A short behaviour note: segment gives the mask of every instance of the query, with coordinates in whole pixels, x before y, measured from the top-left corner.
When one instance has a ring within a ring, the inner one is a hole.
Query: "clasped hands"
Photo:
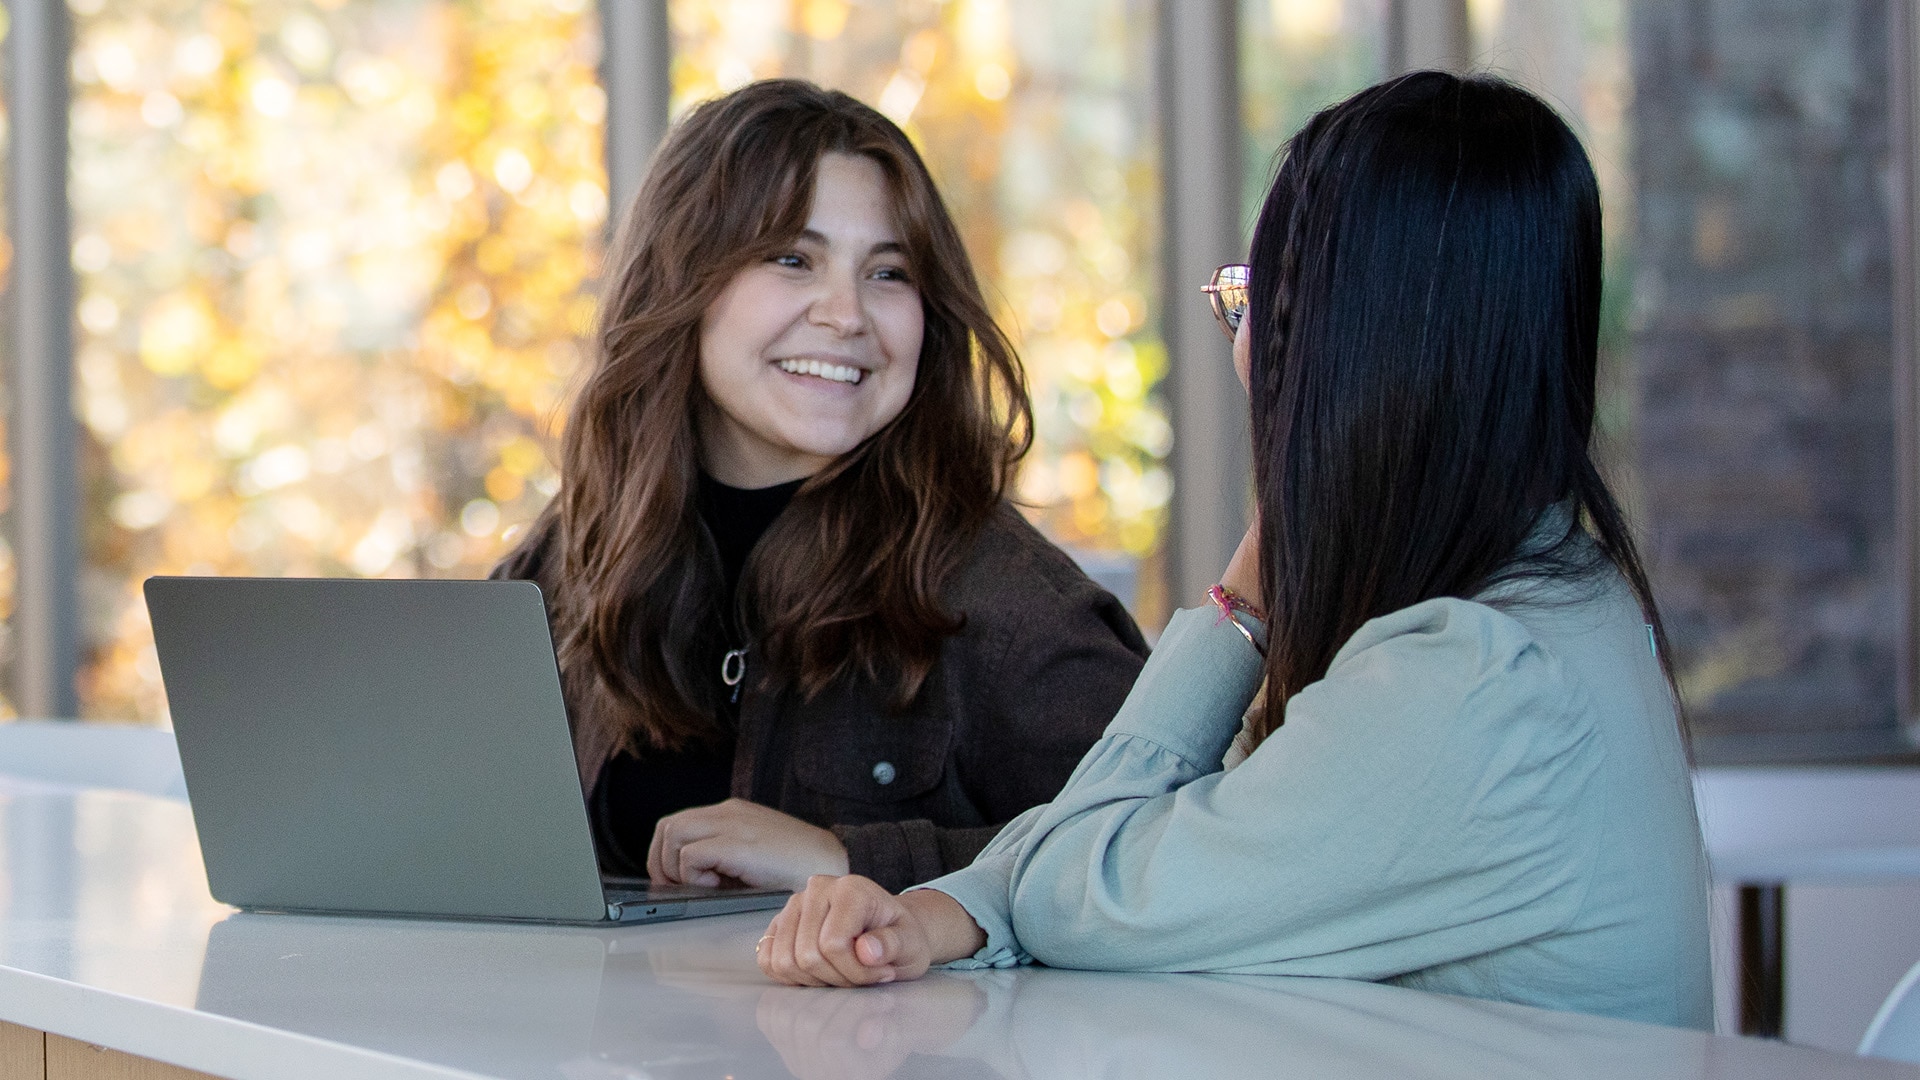
[[[837,877],[821,875],[811,879],[804,890],[796,893],[774,919],[756,947],[756,958],[763,972],[774,980],[798,986],[866,986],[918,979],[933,965],[972,955],[985,945],[985,934],[961,905],[949,895],[930,888],[896,895],[869,879],[855,875]]]

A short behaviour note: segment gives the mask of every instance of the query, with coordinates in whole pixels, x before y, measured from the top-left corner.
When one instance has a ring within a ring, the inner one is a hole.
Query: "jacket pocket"
[[[903,714],[889,714],[863,695],[831,691],[796,709],[791,719],[794,724],[792,769],[796,780],[807,789],[833,799],[873,804],[890,804],[924,795],[938,787],[945,775],[952,736],[951,722],[944,709],[923,709],[919,706],[938,695],[922,693],[920,702]]]

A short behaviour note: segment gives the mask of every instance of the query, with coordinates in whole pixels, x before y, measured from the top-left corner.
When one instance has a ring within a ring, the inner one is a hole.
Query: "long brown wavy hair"
[[[876,682],[895,708],[911,703],[960,620],[939,604],[940,589],[998,503],[1031,439],[1030,407],[1021,363],[989,312],[962,240],[920,156],[899,127],[854,98],[801,81],[769,79],[700,105],[675,126],[656,155],[621,231],[595,340],[595,359],[564,428],[561,489],[522,546],[544,546],[552,570],[548,596],[561,667],[573,694],[593,697],[575,721],[608,725],[614,745],[634,750],[722,738],[720,667],[730,623],[752,643],[754,679],[776,677],[809,698],[846,679]],[[914,391],[899,417],[806,482],[748,559],[732,611],[723,610],[724,584],[716,547],[697,510],[700,327],[706,311],[738,272],[791,246],[809,220],[818,162],[828,152],[864,156],[885,173],[909,273],[920,291],[925,327]]]

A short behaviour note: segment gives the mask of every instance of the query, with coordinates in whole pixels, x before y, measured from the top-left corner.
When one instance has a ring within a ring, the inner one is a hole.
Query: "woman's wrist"
[[[814,847],[822,868],[816,872],[834,876],[843,876],[852,872],[850,851],[841,837],[830,829],[817,829],[818,835]]]
[[[1220,584],[1229,591],[1243,598],[1258,611],[1266,610],[1266,599],[1263,595],[1259,569],[1259,527],[1256,522],[1244,534],[1220,579]]]
[[[901,895],[900,900],[920,925],[927,938],[932,964],[942,964],[972,956],[986,945],[986,935],[962,905],[950,895],[933,888],[911,890]]]

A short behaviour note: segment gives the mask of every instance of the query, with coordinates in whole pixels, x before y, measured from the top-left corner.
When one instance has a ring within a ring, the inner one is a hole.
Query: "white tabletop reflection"
[[[1333,980],[1021,970],[932,976],[918,983],[851,992],[770,986],[751,961],[763,914],[612,930],[245,914],[210,900],[187,807],[175,801],[0,780],[0,1018],[241,1080],[326,1076],[648,1080],[747,1078],[1024,1078],[1297,1075],[1311,1076],[1653,1078],[1920,1077],[1920,1069],[1771,1044]]]

